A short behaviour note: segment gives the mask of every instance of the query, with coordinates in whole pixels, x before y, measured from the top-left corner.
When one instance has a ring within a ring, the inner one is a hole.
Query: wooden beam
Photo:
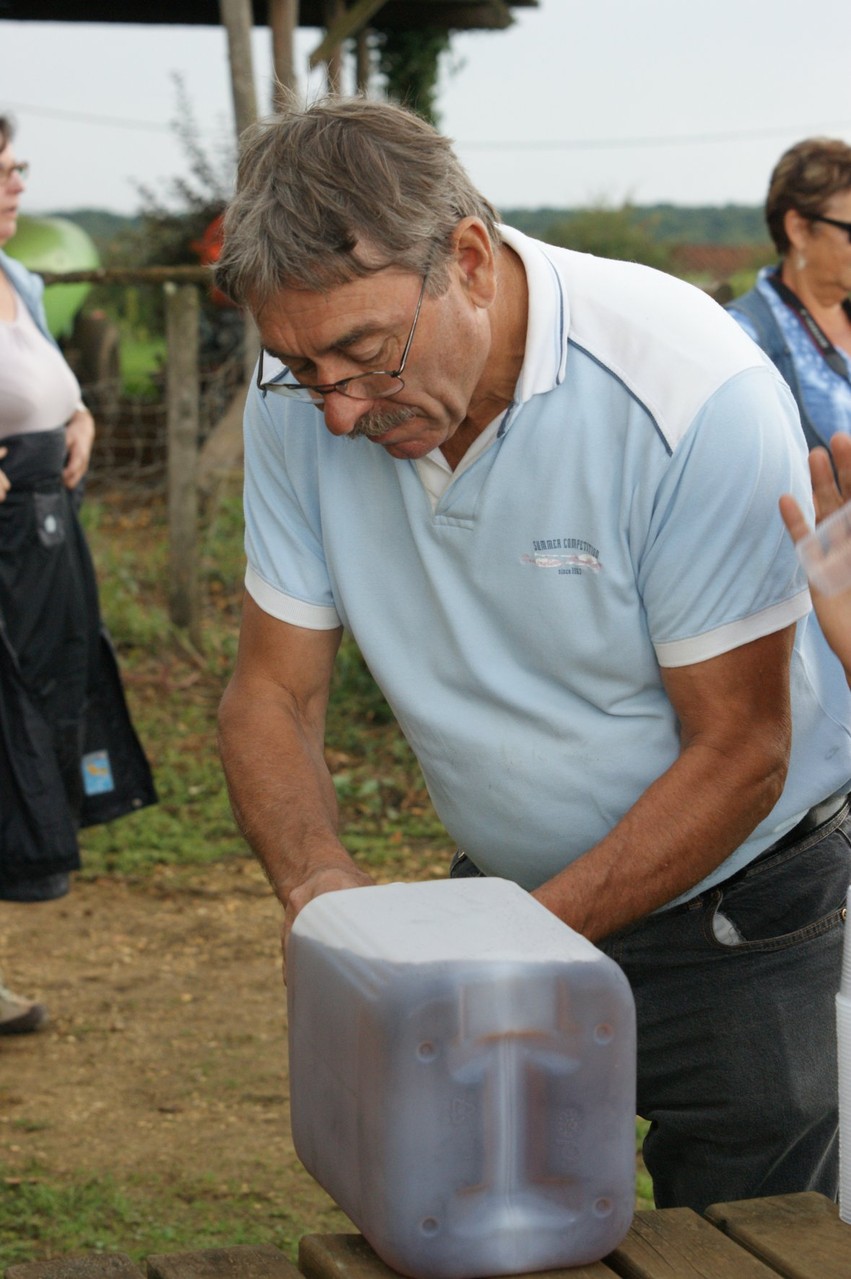
[[[426,26],[449,31],[492,30],[503,30],[511,26],[514,20],[508,3],[503,0],[424,0],[394,0],[382,13],[376,25],[380,30],[416,30]]]
[[[328,60],[343,42],[368,23],[374,14],[385,5],[386,0],[356,0],[355,4],[341,13],[327,31],[321,42],[311,54],[309,60],[310,69],[315,69],[320,63]]]

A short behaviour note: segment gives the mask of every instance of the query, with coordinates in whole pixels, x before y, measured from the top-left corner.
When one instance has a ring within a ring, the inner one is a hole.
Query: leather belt
[[[844,794],[839,796],[833,796],[810,809],[793,828],[754,860],[758,861],[772,854],[778,853],[790,847],[808,834],[822,826],[835,816],[848,801],[848,795]]]

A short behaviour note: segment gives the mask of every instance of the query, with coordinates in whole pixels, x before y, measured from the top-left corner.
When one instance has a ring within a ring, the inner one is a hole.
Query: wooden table
[[[851,1225],[841,1222],[835,1205],[819,1194],[805,1193],[710,1206],[703,1217],[689,1209],[668,1209],[637,1212],[625,1241],[610,1256],[592,1265],[545,1273],[555,1279],[718,1279],[851,1279]],[[305,1279],[395,1279],[396,1272],[388,1268],[359,1234],[307,1235],[300,1242],[298,1266]]]

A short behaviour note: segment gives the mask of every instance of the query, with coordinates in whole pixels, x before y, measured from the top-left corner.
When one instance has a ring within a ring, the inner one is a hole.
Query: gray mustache
[[[401,407],[391,410],[371,410],[358,419],[348,436],[349,440],[364,437],[371,438],[379,438],[395,427],[413,418],[416,414],[412,409]]]

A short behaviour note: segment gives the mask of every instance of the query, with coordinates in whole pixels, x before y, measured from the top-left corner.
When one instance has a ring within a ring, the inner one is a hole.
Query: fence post
[[[164,287],[166,303],[167,369],[167,432],[168,446],[167,475],[170,564],[169,610],[172,623],[187,630],[191,642],[200,650],[201,640],[197,521],[198,511],[197,478],[199,419],[199,307],[198,292],[196,286],[167,283]]]

